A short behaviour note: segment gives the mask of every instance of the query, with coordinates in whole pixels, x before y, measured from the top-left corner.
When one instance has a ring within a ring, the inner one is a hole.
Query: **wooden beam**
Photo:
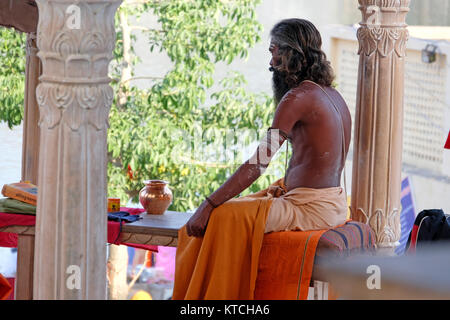
[[[34,0],[0,0],[0,26],[10,27],[14,28],[19,31],[25,32],[27,33],[36,32],[38,19],[38,10],[36,4]]]
[[[34,255],[35,235],[18,234],[18,243],[17,266],[16,278],[15,285],[15,300],[32,300],[33,296],[33,275],[34,259]]]
[[[39,144],[40,131],[38,125],[39,119],[39,108],[36,99],[36,89],[39,82],[39,77],[41,73],[41,64],[37,56],[36,37],[34,33],[27,34],[26,57],[25,88],[24,111],[23,133],[22,154],[22,181],[29,181],[37,186],[38,182]]]

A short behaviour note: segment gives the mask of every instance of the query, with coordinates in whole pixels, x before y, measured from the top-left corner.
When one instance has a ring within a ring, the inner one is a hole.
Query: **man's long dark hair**
[[[297,86],[304,80],[310,80],[324,86],[331,86],[334,79],[333,71],[330,64],[321,48],[322,44],[322,40],[319,32],[313,24],[307,20],[294,18],[283,20],[277,23],[270,32],[272,43],[278,46],[281,58],[281,62],[278,66],[273,66],[274,76],[274,87],[279,86],[280,94],[285,91]]]

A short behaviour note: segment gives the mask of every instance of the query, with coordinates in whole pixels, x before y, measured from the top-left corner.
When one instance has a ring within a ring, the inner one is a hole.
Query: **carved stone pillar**
[[[22,181],[30,181],[37,186],[38,180],[39,139],[39,129],[38,125],[39,117],[39,111],[36,99],[36,89],[41,71],[41,64],[37,56],[36,37],[36,33],[30,33],[27,35],[26,54],[26,72],[25,85],[24,108],[23,137],[22,160]]]
[[[34,274],[34,299],[106,299],[106,256],[107,208],[106,179],[107,153],[106,142],[109,110],[113,99],[113,90],[109,85],[108,68],[115,42],[114,15],[122,0],[37,0],[39,15],[37,37],[38,55],[42,63],[42,73],[36,93],[40,111],[40,150]]]
[[[410,0],[359,0],[360,8],[363,18],[357,33],[360,59],[359,64],[356,115],[355,122],[351,210],[352,218],[370,225],[376,233],[376,241],[379,248],[388,254],[393,251],[400,237],[400,204],[402,153],[403,102],[404,90],[404,67],[406,46],[408,31],[405,21],[409,8]]]

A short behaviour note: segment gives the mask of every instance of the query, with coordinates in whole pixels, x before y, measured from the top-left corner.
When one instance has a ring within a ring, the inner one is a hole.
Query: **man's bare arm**
[[[278,136],[278,130],[271,130],[271,134],[269,134],[262,140],[255,153],[252,157],[239,167],[237,171],[218,189],[209,197],[210,201],[205,200],[199,207],[186,225],[187,234],[190,236],[200,237],[205,233],[209,218],[213,208],[218,206],[236,196],[250,186],[265,170],[269,164],[271,159],[286,138]]]
[[[272,128],[280,130],[281,131],[271,131],[260,143],[254,156],[244,163],[238,169],[222,186],[209,196],[209,199],[217,206],[238,195],[256,181],[266,169],[272,158],[283,143],[285,138],[282,133],[289,134],[297,121],[302,117],[305,112],[305,107],[303,101],[304,94],[308,92],[308,89],[298,88],[298,89],[289,91],[281,101],[276,110],[272,124]]]
[[[217,206],[233,198],[238,195],[246,189],[264,173],[273,157],[279,149],[285,140],[284,136],[280,134],[278,130],[271,130],[261,141],[253,156],[239,167],[236,171],[222,186],[209,196],[209,199]]]

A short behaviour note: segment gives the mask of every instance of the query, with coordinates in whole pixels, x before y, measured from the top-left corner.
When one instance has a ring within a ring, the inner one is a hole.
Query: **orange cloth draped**
[[[308,295],[317,244],[321,236],[326,230],[317,230],[313,231],[290,231],[269,233],[264,236],[260,257],[254,298],[258,300],[306,300]]]
[[[306,299],[313,268],[316,246],[322,234],[331,227],[320,219],[320,212],[327,216],[332,212],[337,212],[342,215],[335,203],[340,203],[342,197],[346,205],[346,197],[335,187],[332,192],[323,192],[325,190],[301,188],[304,192],[293,190],[286,192],[282,178],[266,189],[244,197],[232,199],[213,210],[203,238],[188,237],[185,226],[179,232],[175,271],[174,300],[184,299],[190,300],[213,299],[217,300],[232,299]],[[286,215],[280,219],[272,219],[276,225],[284,225],[277,222],[288,220],[290,216],[296,217],[296,223],[291,226],[301,230],[302,220],[315,231],[287,231],[264,234],[269,214]],[[301,203],[303,210],[296,210],[291,208],[293,203]],[[345,218],[347,209],[345,204],[342,210]]]
[[[0,274],[0,300],[5,300],[8,298],[12,291],[12,288],[7,279],[5,278]]]
[[[232,199],[215,209],[211,214],[205,234],[203,238],[188,237],[185,226],[179,231],[175,273],[175,282],[173,294],[173,299],[199,300],[206,299],[222,300],[231,299],[253,299],[259,256],[263,239],[266,219],[272,200],[268,197],[260,198],[243,197]]]

